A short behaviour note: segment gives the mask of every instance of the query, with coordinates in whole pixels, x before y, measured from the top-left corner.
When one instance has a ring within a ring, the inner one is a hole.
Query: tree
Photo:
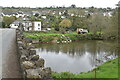
[[[109,24],[106,25],[109,27],[105,27],[107,28],[103,31],[104,33],[104,37],[114,39],[116,38],[117,40],[118,34],[118,10],[115,10],[112,17],[109,19]]]
[[[76,6],[77,5],[73,4],[69,7],[74,8],[76,8]]]
[[[9,27],[10,24],[16,20],[16,17],[13,16],[9,17],[4,16],[3,18],[3,22],[5,22],[6,27]]]
[[[86,24],[86,18],[79,17],[75,16],[73,16],[72,19],[72,25],[71,29],[74,30],[76,30],[78,28],[88,28],[86,26],[87,22]]]
[[[60,22],[59,27],[60,25],[60,30],[63,32],[67,31],[65,30],[71,27],[72,26],[72,22],[68,19],[64,19]]]
[[[58,25],[61,21],[61,16],[58,16],[56,19],[56,16],[50,16],[50,21],[52,29],[53,28],[57,31],[59,31],[59,26]]]
[[[67,28],[71,27],[72,24],[70,20],[68,19],[64,19],[60,22],[59,26],[64,27],[62,28]]]
[[[91,18],[89,18],[88,24],[90,32],[94,33],[95,34],[98,32],[103,32],[103,28],[104,30],[107,26],[108,27],[110,19],[109,21],[109,18],[106,17],[101,14],[93,14],[95,15],[91,16]]]
[[[5,28],[5,22],[0,22],[0,28]]]
[[[33,16],[38,17],[40,15],[37,13]]]

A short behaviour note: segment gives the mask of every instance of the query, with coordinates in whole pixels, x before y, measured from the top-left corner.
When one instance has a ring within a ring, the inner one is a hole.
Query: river
[[[36,50],[38,55],[41,55],[39,56],[45,59],[45,66],[47,67],[51,67],[54,72],[69,72],[74,73],[87,72],[91,70],[97,66],[102,64],[107,61],[113,59],[117,57],[117,53],[116,49],[117,45],[116,41],[78,41],[80,42],[75,42],[64,44],[46,44],[34,45],[36,46],[35,50]]]

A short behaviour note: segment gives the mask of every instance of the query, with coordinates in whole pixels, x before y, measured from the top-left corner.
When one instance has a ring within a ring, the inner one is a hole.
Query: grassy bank
[[[63,34],[61,33],[57,33],[43,32],[24,32],[24,34],[27,38],[31,38],[33,40],[39,40],[41,42],[56,42],[54,43],[59,42],[66,41],[67,42],[69,40],[73,41],[84,40],[88,40],[99,39],[97,40],[103,39],[99,33],[95,34],[90,33],[82,34],[78,34],[75,32]]]
[[[96,68],[96,78],[118,78],[118,57],[117,59],[111,60],[101,65]],[[53,78],[95,78],[95,69],[86,73],[75,74],[67,72],[63,72],[59,73],[53,72],[52,75]]]

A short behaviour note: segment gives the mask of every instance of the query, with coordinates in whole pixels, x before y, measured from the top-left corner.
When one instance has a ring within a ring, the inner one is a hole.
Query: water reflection
[[[53,71],[60,72],[66,72],[64,71],[75,73],[86,72],[94,68],[96,64],[99,65],[108,60],[113,59],[117,57],[117,53],[116,49],[117,45],[116,41],[78,41],[80,42],[75,42],[67,44],[43,44],[37,45],[35,46],[40,48],[36,48],[37,54],[38,54],[43,58],[45,59],[46,63],[45,65],[48,67],[48,66],[52,68]]]

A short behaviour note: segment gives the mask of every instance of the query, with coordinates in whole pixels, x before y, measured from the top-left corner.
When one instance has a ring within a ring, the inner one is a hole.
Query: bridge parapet
[[[22,31],[20,29],[16,29],[17,42],[18,50],[18,55],[19,59],[22,72],[22,75],[24,79],[33,78],[37,78],[43,80],[53,80],[51,76],[51,68],[49,67],[45,68],[44,66],[45,60],[39,57],[39,55],[36,55],[36,50],[32,50],[32,46],[30,44],[31,41],[25,38]]]

